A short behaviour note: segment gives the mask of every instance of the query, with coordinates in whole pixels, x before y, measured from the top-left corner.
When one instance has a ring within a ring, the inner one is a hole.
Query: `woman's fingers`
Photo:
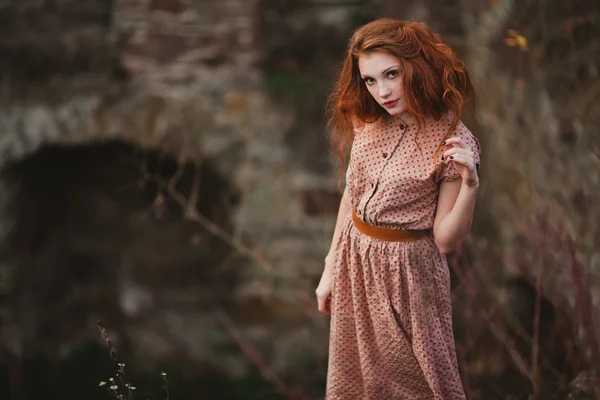
[[[325,315],[330,315],[331,310],[330,308],[330,304],[331,298],[329,295],[326,299],[320,298],[319,297],[318,302],[318,310]]]
[[[474,168],[474,162],[472,157],[464,156],[466,155],[459,153],[454,154],[448,157],[447,162],[452,162],[460,164],[464,166],[469,170],[475,169]]]
[[[461,148],[459,147],[450,147],[452,148],[448,149],[442,154],[444,157],[445,158],[451,155],[458,154],[458,153],[466,155],[471,155],[473,154],[470,150]]]
[[[469,149],[469,147],[466,142],[462,137],[458,136],[454,136],[454,137],[449,138],[442,142],[442,145],[445,145],[450,146],[450,145],[459,147],[465,149]]]
[[[331,295],[329,294],[323,295],[325,294],[318,294],[317,296],[318,306],[318,311],[326,315],[330,315],[330,311],[331,305],[330,307],[331,299]]]
[[[448,164],[453,163],[467,184],[471,185],[478,182],[475,159],[475,155],[472,149],[463,138],[456,136],[448,139],[441,143],[447,147],[442,156],[443,161]]]
[[[471,150],[469,150],[457,147],[453,147],[443,153],[442,159],[447,163],[454,161],[458,161],[462,164],[467,166],[470,165],[474,165],[475,163],[474,155]]]

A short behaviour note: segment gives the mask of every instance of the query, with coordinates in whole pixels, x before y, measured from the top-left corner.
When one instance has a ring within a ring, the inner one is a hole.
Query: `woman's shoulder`
[[[370,122],[365,121],[357,117],[353,117],[352,122],[353,130],[355,134],[359,134],[370,130],[377,129],[381,124],[381,119],[378,119],[374,121]]]
[[[355,135],[362,133],[364,131],[366,124],[362,121],[356,117],[352,119],[352,121],[353,131]]]
[[[458,136],[464,139],[468,145],[478,152],[481,150],[480,147],[479,142],[475,136],[462,120],[459,120],[453,130],[452,127],[452,117],[446,114],[437,120],[433,119],[427,120],[425,125],[425,129],[417,137],[419,145],[431,150],[436,154],[438,150],[442,148],[442,142],[451,137]]]
[[[479,141],[475,135],[465,124],[462,120],[459,120],[457,125],[452,134],[452,136],[458,136],[464,139],[470,147],[479,152],[481,151],[481,147]]]
[[[453,116],[450,112],[443,117],[442,125],[447,129],[440,129],[440,131],[435,133],[444,133],[444,136],[440,138],[442,141],[447,138],[455,136],[460,137],[477,153],[481,153],[481,147],[479,141],[475,135],[461,119],[459,119],[454,129],[451,132],[450,129],[452,126],[452,118]]]
[[[452,136],[461,136],[465,137],[474,136],[473,134],[460,118],[452,131],[451,130],[453,119],[453,114],[449,112],[442,115],[438,120],[430,119],[426,121],[425,130],[426,136],[436,138],[440,137],[442,140]]]
[[[360,135],[366,133],[370,131],[375,131],[377,130],[379,125],[378,122],[380,121],[370,122],[366,122],[356,118],[352,120],[353,131],[355,135]]]

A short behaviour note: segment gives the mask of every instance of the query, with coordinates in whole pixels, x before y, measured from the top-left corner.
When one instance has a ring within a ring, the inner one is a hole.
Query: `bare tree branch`
[[[215,310],[215,315],[217,319],[227,331],[230,336],[235,340],[246,356],[259,370],[264,378],[270,382],[277,389],[279,393],[285,395],[287,399],[302,400],[306,398],[295,393],[288,387],[284,383],[277,375],[276,373],[262,357],[244,337],[228,314],[222,309]]]

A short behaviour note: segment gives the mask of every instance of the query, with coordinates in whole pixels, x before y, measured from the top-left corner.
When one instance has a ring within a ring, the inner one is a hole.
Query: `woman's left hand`
[[[461,176],[464,183],[469,186],[479,186],[479,179],[475,161],[475,157],[471,147],[469,147],[464,139],[458,136],[457,136],[446,139],[442,144],[446,149],[442,156],[445,163],[453,163],[457,171]]]

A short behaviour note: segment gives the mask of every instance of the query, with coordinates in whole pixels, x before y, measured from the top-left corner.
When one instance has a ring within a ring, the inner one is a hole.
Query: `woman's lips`
[[[382,104],[386,107],[393,107],[398,102],[398,98],[397,100],[389,101],[388,101]]]

